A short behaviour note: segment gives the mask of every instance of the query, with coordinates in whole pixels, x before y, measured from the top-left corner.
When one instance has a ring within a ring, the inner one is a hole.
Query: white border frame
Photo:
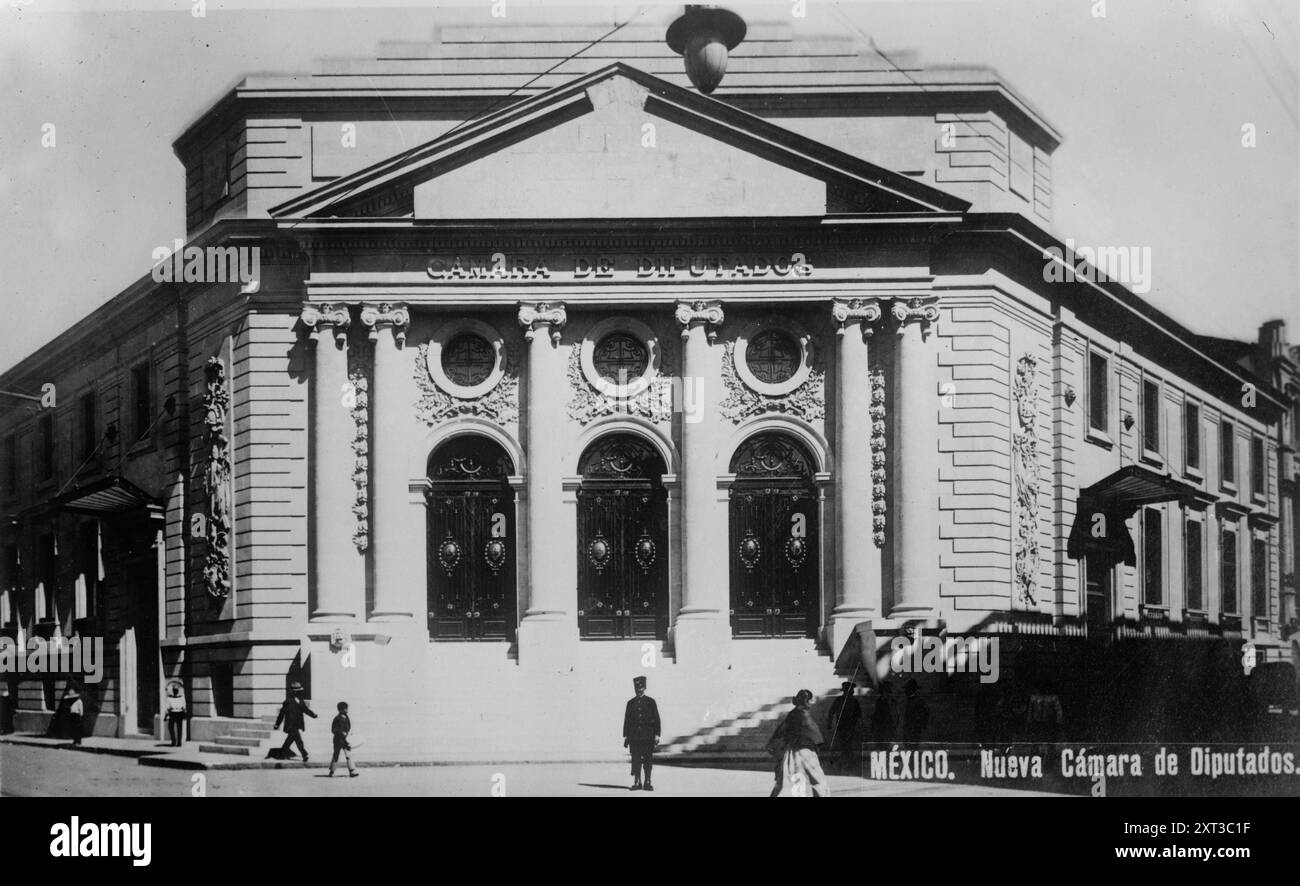
[[[580,363],[584,377],[590,386],[607,397],[624,399],[636,396],[647,390],[660,373],[662,351],[656,335],[648,325],[632,317],[618,316],[603,319],[591,326],[582,339],[580,350]],[[594,365],[594,348],[606,336],[619,332],[631,335],[639,340],[646,347],[648,356],[646,369],[640,376],[623,385],[613,383],[601,376]]]
[[[483,321],[472,318],[459,318],[438,326],[429,342],[426,362],[428,375],[439,389],[458,399],[471,400],[484,396],[496,387],[504,376],[505,368],[503,336],[497,329]],[[441,364],[441,354],[444,347],[457,336],[466,333],[475,334],[486,340],[493,349],[495,356],[495,366],[485,380],[474,386],[463,386],[452,381],[446,374]]]
[[[747,387],[759,394],[771,397],[787,396],[806,382],[811,372],[814,353],[814,348],[811,334],[800,324],[789,318],[778,315],[770,315],[749,322],[737,336],[734,349],[734,362],[736,373]],[[748,367],[746,357],[748,345],[758,335],[771,329],[781,331],[793,338],[801,349],[801,363],[789,380],[776,384],[770,384],[758,380]]]

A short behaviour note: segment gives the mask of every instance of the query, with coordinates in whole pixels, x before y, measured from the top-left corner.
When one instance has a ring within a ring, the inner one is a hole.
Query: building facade
[[[332,63],[313,77],[249,78],[204,113],[174,144],[186,172],[187,248],[4,375],[0,389],[58,393],[54,406],[4,400],[4,631],[14,639],[105,636],[106,679],[89,688],[99,734],[156,731],[162,681],[180,677],[193,704],[193,736],[208,740],[276,711],[289,681],[302,681],[321,709],[345,699],[375,755],[419,748],[448,759],[617,755],[619,710],[633,674],[647,673],[675,750],[711,748],[729,723],[753,723],[802,685],[823,693],[847,675],[864,685],[889,677],[888,642],[915,633],[999,639],[1004,685],[1055,679],[1082,721],[1197,729],[1170,686],[1211,676],[1235,688],[1245,642],[1263,663],[1293,658],[1296,360],[1278,323],[1247,344],[1198,336],[1072,254],[1051,231],[1053,126],[990,70],[925,70],[906,80],[846,39],[796,41],[779,26],[752,25],[713,97],[694,91],[659,29],[629,29],[535,80],[571,49],[530,32],[441,29],[433,42],[386,45],[377,61]],[[937,710],[935,734],[972,738],[978,681],[922,675]],[[67,675],[15,680],[21,724],[48,719]],[[1106,708],[1094,695],[1123,673],[1133,686],[1123,706]],[[224,273],[255,254],[255,275]],[[601,34],[564,34],[578,48]]]

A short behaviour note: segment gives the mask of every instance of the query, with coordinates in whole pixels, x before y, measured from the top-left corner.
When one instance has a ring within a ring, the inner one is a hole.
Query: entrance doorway
[[[661,480],[667,466],[655,448],[641,438],[627,434],[614,434],[594,441],[581,458],[582,483],[578,493],[578,616],[580,636],[585,639],[666,638],[668,625],[667,496]]]
[[[130,624],[123,636],[124,641],[132,647],[128,653],[134,673],[134,706],[136,714],[134,728],[140,732],[153,734],[155,730],[155,719],[159,712],[158,692],[160,673],[158,655],[159,651],[157,565],[153,559],[138,554],[125,562],[124,576],[130,603]],[[153,553],[147,547],[144,552]]]
[[[791,437],[778,433],[761,433],[745,441],[734,455],[729,469],[736,477],[730,493],[729,512],[731,626],[734,637],[815,637],[819,610],[820,547],[818,540],[818,492],[813,483],[814,463],[809,451]]]
[[[436,449],[429,461],[427,564],[428,581],[429,635],[435,640],[515,640],[517,610],[515,528],[515,492],[507,480],[515,472],[512,460],[496,442],[478,435],[454,438]]]

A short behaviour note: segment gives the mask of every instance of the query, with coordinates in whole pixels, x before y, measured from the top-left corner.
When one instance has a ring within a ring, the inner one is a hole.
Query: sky
[[[993,67],[1065,137],[1053,159],[1054,233],[1079,245],[1150,247],[1152,303],[1195,332],[1254,340],[1260,322],[1282,317],[1300,342],[1300,4],[1289,0],[806,0],[795,33],[843,32],[846,15],[886,53],[914,50],[923,65],[977,64]],[[611,22],[637,14],[656,20],[672,16],[671,3],[582,4],[521,0],[426,0],[382,5],[324,0],[96,0],[0,0],[0,339],[0,372],[10,367],[149,271],[152,250],[184,236],[183,171],[170,146],[184,128],[246,75],[311,71],[317,57],[371,57],[382,40],[427,40],[440,20],[494,23],[492,5],[504,2],[507,21]],[[799,2],[726,4],[748,18],[792,15]],[[1243,127],[1253,127],[1254,146],[1245,146]]]

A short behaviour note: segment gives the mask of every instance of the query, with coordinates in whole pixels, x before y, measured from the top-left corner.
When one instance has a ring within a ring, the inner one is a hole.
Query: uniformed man
[[[634,682],[635,696],[627,702],[623,727],[624,745],[631,751],[631,770],[634,780],[631,790],[654,791],[651,781],[652,757],[660,736],[661,725],[656,703],[653,699],[645,694],[647,679],[643,676],[636,676]],[[644,769],[644,784],[642,780],[642,769]]]

